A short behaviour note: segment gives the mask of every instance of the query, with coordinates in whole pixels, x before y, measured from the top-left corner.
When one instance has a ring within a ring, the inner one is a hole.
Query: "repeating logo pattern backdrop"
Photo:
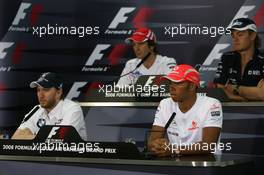
[[[178,63],[186,63],[197,67],[201,71],[203,86],[209,86],[213,79],[217,64],[222,53],[231,49],[230,36],[223,33],[233,19],[239,17],[250,17],[256,21],[260,36],[263,41],[264,22],[264,4],[262,0],[242,0],[230,1],[226,0],[218,1],[192,0],[188,1],[160,0],[133,1],[81,0],[76,1],[72,0],[67,1],[59,0],[55,1],[39,0],[32,1],[28,0],[14,3],[1,3],[2,9],[11,8],[8,12],[1,12],[4,17],[0,22],[4,24],[0,31],[1,40],[0,45],[0,124],[1,130],[17,127],[26,112],[37,102],[34,90],[28,88],[29,83],[37,78],[41,72],[52,71],[60,73],[65,81],[65,96],[77,101],[81,95],[86,93],[92,88],[96,88],[98,84],[102,84],[117,81],[127,60],[134,57],[131,47],[124,43],[124,39],[130,35],[135,28],[143,26],[150,27],[156,33],[158,41],[158,47],[160,54],[175,58]],[[195,31],[191,31],[190,27],[196,27]]]

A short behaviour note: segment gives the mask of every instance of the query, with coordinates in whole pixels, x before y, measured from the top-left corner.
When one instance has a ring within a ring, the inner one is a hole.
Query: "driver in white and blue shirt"
[[[82,139],[86,140],[87,136],[84,118],[82,110],[79,104],[67,99],[63,99],[63,92],[62,88],[63,84],[62,79],[55,73],[48,72],[42,74],[38,80],[30,83],[30,88],[37,88],[37,94],[39,105],[35,106],[29,113],[25,115],[24,119],[21,124],[12,137],[12,139],[33,139],[36,135],[41,127],[44,125],[69,125],[74,127],[80,135]]]

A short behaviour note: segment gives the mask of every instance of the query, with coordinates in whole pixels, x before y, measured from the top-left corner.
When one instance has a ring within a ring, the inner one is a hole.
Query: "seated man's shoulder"
[[[176,66],[176,60],[173,58],[165,56],[158,55],[158,63],[163,66],[168,67],[171,69],[175,66]]]
[[[133,64],[137,65],[141,60],[137,58],[135,58],[128,60],[126,63],[126,65],[135,65]]]
[[[234,51],[230,51],[223,53],[223,57],[222,55],[223,59],[225,57],[234,57],[239,56],[239,53]]]
[[[222,62],[227,64],[234,61],[235,60],[240,58],[240,54],[238,52],[232,51],[227,52],[223,53],[222,58],[221,56],[221,60]]]
[[[211,97],[205,96],[200,97],[204,100],[202,100],[203,102],[201,103],[206,104],[208,104],[208,106],[212,106],[213,104],[213,106],[217,105],[221,105],[221,103],[218,99]]]
[[[160,102],[161,107],[162,106],[166,106],[173,105],[176,103],[172,100],[173,99],[169,97],[169,98],[162,99]]]
[[[158,55],[156,56],[158,57],[160,61],[165,62],[176,62],[174,58],[166,56]]]
[[[64,100],[64,104],[63,108],[66,109],[75,109],[73,108],[77,109],[80,109],[80,105],[78,103],[68,99],[64,99],[63,102]]]
[[[259,52],[257,55],[258,59],[263,62],[264,62],[264,53],[263,52]]]

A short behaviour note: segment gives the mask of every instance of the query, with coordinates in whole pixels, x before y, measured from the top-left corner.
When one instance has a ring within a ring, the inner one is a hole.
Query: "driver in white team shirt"
[[[156,113],[149,140],[148,147],[151,152],[158,156],[184,155],[191,154],[207,154],[212,153],[219,154],[222,152],[218,148],[220,132],[222,127],[222,107],[220,102],[216,99],[205,96],[197,96],[196,92],[199,86],[200,78],[199,73],[191,66],[184,64],[174,67],[173,70],[168,75],[163,77],[164,78],[170,80],[170,95],[172,96],[161,101]],[[168,122],[174,112],[174,115],[170,124]],[[168,139],[164,136],[167,131]]]
[[[15,132],[12,137],[12,139],[34,139],[36,135],[39,131],[42,126],[47,125],[69,125],[74,127],[80,135],[82,139],[86,140],[87,138],[86,128],[83,113],[80,105],[68,99],[63,99],[63,83],[62,79],[58,74],[51,72],[46,72],[41,75],[38,80],[30,83],[30,88],[36,88],[37,98],[38,96],[39,105],[37,105],[27,114],[19,127]]]
[[[128,61],[127,62],[121,74],[121,78],[119,80],[117,84],[120,86],[128,85],[132,85],[135,84],[138,78],[139,77],[143,75],[165,75],[170,72],[172,68],[176,65],[176,62],[174,58],[171,58],[164,56],[159,55],[157,49],[157,44],[156,37],[154,33],[154,32],[147,28],[138,28],[132,35],[132,36],[126,39],[126,42],[132,44],[133,49],[135,54],[137,58],[132,59]],[[141,61],[144,60],[143,62]]]

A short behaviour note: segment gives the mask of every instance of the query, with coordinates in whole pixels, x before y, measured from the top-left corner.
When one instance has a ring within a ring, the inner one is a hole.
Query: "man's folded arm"
[[[29,140],[34,139],[35,135],[33,134],[29,128],[24,128],[26,129],[17,129],[15,133],[13,135],[11,139],[18,139]]]
[[[240,86],[238,90],[239,94],[240,95],[245,98],[249,100],[255,100],[260,101],[258,100],[264,101],[264,79],[260,80],[260,81],[256,87],[246,86]]]

